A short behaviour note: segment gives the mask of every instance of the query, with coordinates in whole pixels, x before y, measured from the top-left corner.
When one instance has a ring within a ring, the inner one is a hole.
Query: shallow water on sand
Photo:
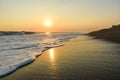
[[[97,39],[92,39],[91,37],[85,36],[80,36],[80,37],[73,39],[67,42],[65,42],[65,46],[54,48],[52,48],[46,51],[34,62],[33,63],[18,70],[14,73],[1,79],[0,80],[120,80],[120,44]]]

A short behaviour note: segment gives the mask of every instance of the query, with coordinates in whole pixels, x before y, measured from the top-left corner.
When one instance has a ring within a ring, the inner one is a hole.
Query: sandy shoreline
[[[52,48],[46,51],[40,56],[32,63],[24,67],[19,69],[15,72],[5,77],[0,79],[1,80],[96,80],[119,80],[120,78],[119,76],[120,72],[118,67],[120,66],[118,63],[119,63],[119,58],[117,53],[117,55],[115,54],[111,55],[107,53],[112,52],[114,52],[114,46],[115,44],[115,52],[117,49],[117,45],[119,49],[119,45],[112,43],[104,41],[92,39],[91,37],[83,36],[79,36],[81,37],[74,38],[69,41],[65,42],[65,45],[60,47]],[[103,50],[103,48],[107,48],[106,50]],[[107,44],[108,45],[103,45],[103,44]],[[113,48],[113,51],[110,50],[112,50]],[[97,45],[97,49],[96,47]],[[105,51],[105,54],[104,52]]]
[[[29,63],[24,65],[24,66],[21,67],[23,68],[20,68],[12,72],[10,72],[12,73],[5,76],[3,76],[0,80],[29,80],[27,79],[32,80],[34,80],[30,77],[34,75],[33,73],[37,73],[36,72],[38,73],[35,75],[39,75],[38,71],[39,70],[38,67],[41,66],[37,63],[43,63],[40,58],[46,54],[49,54],[49,50],[51,50],[49,49],[45,51],[40,55],[38,57],[37,55],[37,59]],[[65,47],[63,46],[57,46],[59,47],[55,47],[55,49],[59,48],[60,47]],[[64,42],[67,43],[69,44],[69,40],[68,42]],[[29,75],[29,72],[33,72],[31,73],[33,74],[30,73]],[[35,69],[37,67],[38,70]],[[67,45],[66,43],[65,45]]]

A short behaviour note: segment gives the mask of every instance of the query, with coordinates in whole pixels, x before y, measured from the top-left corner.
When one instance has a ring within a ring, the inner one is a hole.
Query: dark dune
[[[120,42],[120,24],[118,25],[113,25],[111,28],[99,30],[100,31],[94,31],[87,34],[91,36],[92,36],[98,39],[103,39],[115,42]]]

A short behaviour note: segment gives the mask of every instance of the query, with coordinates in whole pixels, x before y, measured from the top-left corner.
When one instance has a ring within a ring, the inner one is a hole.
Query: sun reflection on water
[[[54,49],[52,47],[49,51],[50,62],[52,70],[52,74],[55,74],[56,68],[55,55]]]
[[[54,58],[54,49],[53,48],[49,50],[50,54],[50,57],[52,61]]]
[[[49,35],[51,33],[49,32],[45,32],[46,35]]]

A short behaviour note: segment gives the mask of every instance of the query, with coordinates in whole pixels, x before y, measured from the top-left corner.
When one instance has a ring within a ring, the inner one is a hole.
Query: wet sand
[[[120,72],[120,68],[119,70],[120,64],[120,54],[118,54],[120,51],[119,49],[120,47],[118,44],[100,40],[95,40],[90,37],[84,36],[80,36],[80,37],[69,40],[71,41],[65,42],[65,45],[60,47],[52,48],[46,51],[40,56],[32,63],[19,69],[13,73],[7,76],[0,79],[1,80],[120,80],[120,76],[119,78]]]

